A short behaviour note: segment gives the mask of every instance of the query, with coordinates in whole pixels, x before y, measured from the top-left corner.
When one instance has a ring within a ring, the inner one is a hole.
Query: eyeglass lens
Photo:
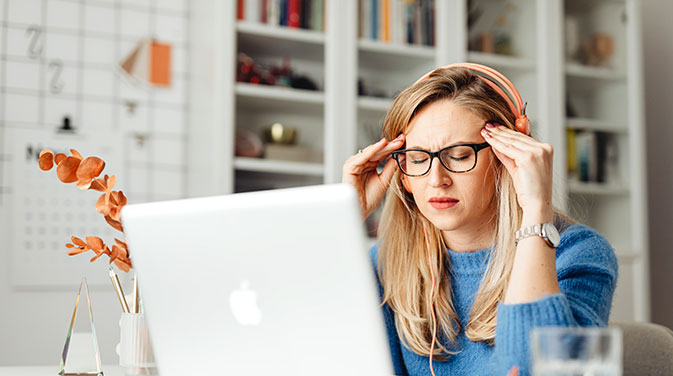
[[[465,172],[475,167],[476,162],[476,154],[474,149],[469,146],[456,146],[442,150],[439,157],[443,166],[453,172]],[[427,173],[431,167],[432,159],[431,155],[427,151],[411,150],[400,154],[398,158],[399,167],[406,173],[410,175],[423,175]]]

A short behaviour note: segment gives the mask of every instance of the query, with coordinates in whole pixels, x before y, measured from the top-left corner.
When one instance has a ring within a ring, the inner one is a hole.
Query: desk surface
[[[0,376],[57,376],[58,368],[58,364],[53,366],[38,366],[0,367]],[[103,366],[102,368],[105,376],[125,376],[124,368],[117,365],[113,365],[111,366]]]

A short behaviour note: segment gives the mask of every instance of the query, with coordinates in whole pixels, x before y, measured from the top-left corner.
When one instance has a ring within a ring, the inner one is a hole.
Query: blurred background
[[[105,258],[89,264],[92,253],[69,257],[65,245],[71,237],[99,236],[108,244],[124,235],[108,226],[94,206],[101,192],[82,191],[57,179],[57,172],[38,169],[38,153],[44,148],[69,155],[73,147],[85,157],[97,155],[107,163],[103,174],[116,175],[115,190],[122,190],[131,203],[339,182],[344,159],[380,138],[383,119],[396,94],[432,68],[464,60],[489,65],[503,72],[522,93],[536,138],[554,145],[555,205],[604,234],[615,248],[621,266],[612,313],[612,321],[651,321],[673,328],[673,252],[673,198],[673,160],[667,153],[673,140],[673,128],[668,125],[673,104],[673,30],[670,20],[673,2],[663,0],[0,0],[0,329],[0,365],[55,365],[59,361],[82,276],[90,286],[95,325],[104,364],[115,364],[121,310],[109,280]],[[373,242],[380,212],[366,222]],[[118,271],[128,290],[133,273]]]

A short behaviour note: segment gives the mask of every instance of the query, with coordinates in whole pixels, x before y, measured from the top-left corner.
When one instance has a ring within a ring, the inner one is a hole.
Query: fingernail
[[[490,131],[486,128],[482,128],[481,133],[484,137],[489,138],[491,137],[491,135]]]
[[[495,125],[491,123],[487,123],[486,126],[488,128],[495,128]]]
[[[401,134],[397,136],[394,140],[394,141],[398,141],[402,139],[404,136],[404,135],[402,132]]]

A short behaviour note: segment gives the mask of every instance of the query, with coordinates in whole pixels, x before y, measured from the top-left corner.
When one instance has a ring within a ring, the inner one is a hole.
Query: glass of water
[[[534,376],[622,376],[622,334],[620,329],[614,328],[582,327],[539,327],[532,330],[531,335],[532,369]]]

